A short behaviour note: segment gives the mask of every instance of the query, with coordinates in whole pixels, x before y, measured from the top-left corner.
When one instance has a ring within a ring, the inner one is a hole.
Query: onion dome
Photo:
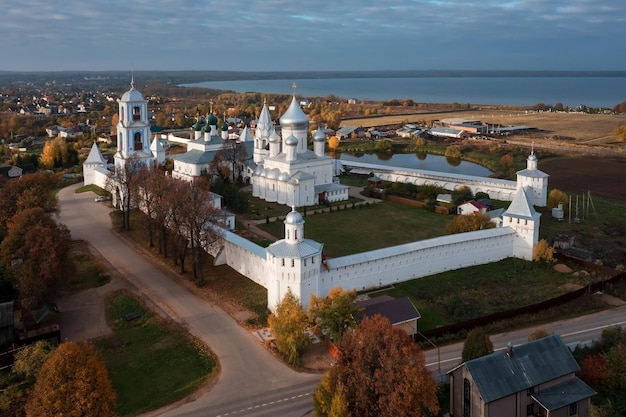
[[[275,131],[270,135],[269,140],[269,142],[272,143],[279,143],[281,140],[280,136]]]
[[[290,177],[288,173],[287,172],[283,172],[278,176],[278,180],[284,182],[285,182],[289,181]]]
[[[260,173],[258,175],[261,177],[267,177],[267,171],[265,169],[261,169]]]
[[[218,120],[216,116],[212,113],[210,113],[207,120],[208,125],[217,125]]]
[[[295,211],[295,206],[290,213],[288,213],[284,221],[285,224],[297,224],[305,222],[302,216],[299,212]]]
[[[316,142],[325,142],[326,140],[326,135],[322,129],[321,127],[317,129],[313,136],[313,141]]]
[[[307,116],[302,110],[296,99],[293,95],[292,101],[289,107],[286,111],[280,118],[280,126],[295,126],[308,125],[309,121]]]
[[[196,122],[198,123],[195,123],[192,127],[194,131],[202,131],[203,127],[201,123],[200,122]]]
[[[270,170],[269,171],[267,174],[267,179],[269,179],[274,180],[278,178],[279,174],[279,170],[275,168]]]
[[[229,130],[229,126],[227,122],[224,121],[221,126],[221,130],[223,131],[227,131]]]
[[[122,96],[121,101],[126,102],[131,102],[144,101],[144,99],[142,95],[139,91],[134,88],[134,81],[131,81],[131,89],[125,92]]]
[[[297,146],[298,144],[298,139],[293,135],[289,135],[285,140],[285,145],[288,146]]]
[[[263,171],[264,169],[263,165],[259,164],[255,169],[254,174],[256,176],[260,175]]]
[[[527,159],[530,161],[537,161],[537,158],[535,154],[533,153],[531,153],[528,157]]]

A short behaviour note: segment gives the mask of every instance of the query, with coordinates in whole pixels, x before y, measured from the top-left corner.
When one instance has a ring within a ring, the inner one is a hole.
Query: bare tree
[[[219,223],[221,216],[220,209],[215,207],[212,195],[210,192],[210,184],[208,180],[202,176],[188,183],[186,188],[181,188],[183,193],[179,196],[182,212],[183,226],[186,230],[192,257],[192,276],[197,285],[204,285],[204,279],[202,270],[204,257],[210,246],[223,238]]]
[[[124,165],[120,167],[116,166],[115,172],[107,179],[107,189],[113,194],[115,204],[123,213],[123,230],[130,230],[130,211],[136,198],[136,178],[138,173],[145,164],[136,155],[132,155],[130,158],[126,159]]]
[[[236,140],[226,140],[219,152],[221,155],[221,159],[226,163],[231,175],[230,181],[234,184],[239,177],[245,165],[248,155],[246,150],[244,144]]]

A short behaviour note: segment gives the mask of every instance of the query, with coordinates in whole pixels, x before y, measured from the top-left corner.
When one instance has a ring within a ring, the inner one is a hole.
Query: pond
[[[490,170],[478,164],[473,163],[456,159],[450,159],[440,155],[435,155],[423,153],[399,154],[388,155],[386,154],[352,154],[343,152],[338,155],[341,161],[350,161],[398,167],[440,172],[445,173],[458,174],[474,176],[487,177],[493,173]]]

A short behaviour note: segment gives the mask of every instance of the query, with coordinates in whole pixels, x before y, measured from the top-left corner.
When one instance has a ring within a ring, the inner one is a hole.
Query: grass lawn
[[[199,388],[216,370],[217,366],[214,356],[199,343],[177,326],[168,324],[143,307],[136,299],[121,290],[109,295],[106,301],[106,311],[107,319],[114,330],[114,334],[97,340],[96,345],[103,355],[114,388],[118,395],[118,413],[122,416],[134,416],[176,401],[187,396]],[[129,314],[135,314],[139,317],[129,321],[124,318]]]
[[[203,264],[203,273],[206,283],[202,288],[193,288],[194,292],[205,299],[215,302],[224,306],[238,306],[251,312],[256,316],[246,321],[251,326],[265,326],[267,322],[268,311],[267,306],[267,290],[226,265],[214,266],[212,258],[207,254]],[[152,252],[154,256],[162,259],[172,270],[177,272],[185,280],[184,284],[188,286],[195,286],[192,282],[190,265],[186,266],[185,273],[180,273],[180,266],[174,264],[171,258],[163,259],[155,248],[149,248],[148,241],[148,235],[145,223],[147,217],[139,211],[132,211],[130,220],[131,230],[124,234],[148,251]],[[122,213],[114,210],[111,214],[113,227],[120,231],[122,222]],[[191,256],[187,256],[187,263],[191,263]]]
[[[385,201],[380,203],[358,206],[352,209],[350,203],[345,210],[341,205],[341,210],[328,213],[315,212],[308,210],[305,219],[305,237],[320,242],[324,243],[324,253],[331,257],[338,257],[436,237],[444,234],[445,225],[452,217],[431,213],[425,210]],[[281,221],[258,225],[263,229],[279,238],[283,238],[284,234],[283,216]]]
[[[565,274],[554,271],[552,265],[509,258],[499,262],[447,272],[398,284],[394,284],[394,288],[377,294],[387,294],[394,297],[410,296],[422,315],[419,329],[426,330],[439,326],[455,323],[498,312],[534,304],[571,291],[565,284],[585,285],[599,279],[585,274]]]
[[[106,284],[110,281],[110,277],[106,269],[98,259],[92,255],[85,243],[80,241],[73,241],[71,246],[70,257],[75,269],[75,274],[68,278],[67,286],[68,290],[72,292],[90,288],[95,288]]]

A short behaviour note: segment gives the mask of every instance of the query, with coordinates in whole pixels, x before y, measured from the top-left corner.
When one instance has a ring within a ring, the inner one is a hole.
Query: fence
[[[474,328],[483,327],[498,321],[515,318],[521,315],[534,313],[575,300],[587,293],[591,293],[604,290],[605,285],[615,283],[626,280],[626,273],[617,271],[602,265],[598,265],[578,259],[568,257],[562,254],[554,254],[558,259],[565,260],[599,272],[612,278],[594,283],[579,289],[545,301],[531,305],[519,308],[496,313],[455,324],[440,327],[422,332],[423,336],[429,339],[441,337],[447,334],[454,334],[464,331],[468,331]]]

